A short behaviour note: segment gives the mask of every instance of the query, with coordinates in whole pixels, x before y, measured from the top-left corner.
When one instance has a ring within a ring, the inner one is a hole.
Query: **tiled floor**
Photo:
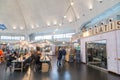
[[[52,70],[50,72],[46,73],[39,72],[35,72],[29,68],[27,72],[9,72],[9,70],[5,71],[4,67],[6,66],[3,64],[0,65],[0,80],[120,80],[120,76],[101,71],[85,65],[86,64],[70,63],[66,62],[65,65],[65,67],[63,68],[58,68],[56,64],[56,59],[55,56],[52,60]]]

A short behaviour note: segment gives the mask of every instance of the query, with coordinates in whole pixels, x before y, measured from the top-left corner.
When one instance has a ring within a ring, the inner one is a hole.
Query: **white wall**
[[[120,31],[118,31],[116,32],[117,36],[117,59],[119,58],[120,59],[120,35]],[[118,65],[119,73],[120,75],[120,61],[119,59],[118,61]]]
[[[120,73],[118,72],[120,71],[118,67],[120,67],[118,64],[117,55],[118,52],[120,52],[120,35],[119,36],[120,30],[117,31],[114,31],[101,34],[89,37],[83,38],[81,38],[81,61],[85,63],[86,63],[86,59],[85,46],[85,42],[91,41],[102,40],[106,40],[107,42],[107,48],[106,46],[107,50],[107,56],[108,70],[116,73]],[[120,57],[120,53],[119,54],[119,59]],[[120,65],[120,60],[119,63]]]

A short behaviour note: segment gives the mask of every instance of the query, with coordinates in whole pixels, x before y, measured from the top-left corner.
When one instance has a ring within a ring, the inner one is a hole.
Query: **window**
[[[58,39],[67,38],[71,38],[74,33],[68,33],[66,34],[61,34],[49,35],[36,36],[35,35],[35,40],[39,40],[48,39],[48,40],[52,39],[52,35],[54,39]]]
[[[44,38],[41,36],[37,36],[36,35],[35,40],[42,40]]]
[[[25,37],[21,36],[21,40],[25,40]]]
[[[54,39],[59,38],[65,38],[65,34],[56,34],[58,35],[54,35]]]
[[[46,35],[42,36],[37,36],[36,35],[35,40],[39,40],[48,39],[52,39],[52,35]]]
[[[74,33],[67,33],[66,36],[66,38],[71,38]]]
[[[52,39],[52,35],[46,35],[45,34],[44,39]]]
[[[25,37],[23,36],[1,36],[1,40],[25,40]]]

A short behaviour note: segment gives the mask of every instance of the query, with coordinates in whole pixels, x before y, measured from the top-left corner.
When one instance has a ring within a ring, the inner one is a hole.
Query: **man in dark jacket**
[[[62,50],[63,49],[59,48],[58,55],[58,59],[57,64],[58,66],[61,65],[62,54]]]
[[[4,70],[7,70],[7,68],[10,68],[10,72],[12,69],[12,61],[15,60],[16,60],[16,58],[14,54],[9,54],[9,55],[6,60],[7,60],[6,63],[7,61],[6,65],[6,69]]]
[[[64,47],[62,49],[62,65],[64,65],[66,53],[66,51]]]

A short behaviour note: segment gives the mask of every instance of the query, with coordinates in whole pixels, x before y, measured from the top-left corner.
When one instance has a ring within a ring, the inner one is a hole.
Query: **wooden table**
[[[49,66],[49,70],[52,68],[51,63],[51,61],[49,57],[47,56],[43,56],[40,58],[40,62],[43,63],[47,63]]]

